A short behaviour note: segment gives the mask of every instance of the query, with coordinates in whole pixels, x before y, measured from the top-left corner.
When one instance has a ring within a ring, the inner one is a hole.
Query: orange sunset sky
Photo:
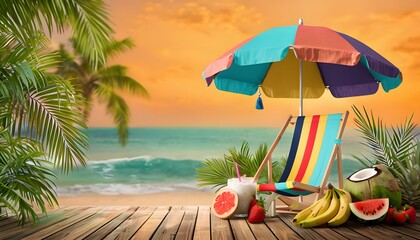
[[[144,85],[150,94],[150,99],[144,99],[127,95],[126,99],[129,104],[131,112],[130,126],[135,127],[164,126],[234,126],[279,127],[289,114],[298,114],[298,99],[271,99],[263,96],[265,109],[261,111],[255,109],[256,96],[247,96],[219,91],[213,86],[207,87],[205,82],[201,77],[201,73],[206,66],[227,50],[245,39],[272,27],[297,24],[299,18],[304,18],[304,25],[315,25],[324,26],[349,35],[363,42],[378,52],[399,68],[403,74],[403,82],[401,86],[387,93],[380,88],[376,95],[339,99],[333,98],[327,90],[320,99],[304,100],[304,114],[328,113],[350,111],[353,103],[359,107],[364,106],[383,118],[386,123],[391,124],[401,123],[414,112],[414,122],[420,123],[419,101],[420,97],[420,1],[416,0],[356,0],[348,1],[326,0],[310,1],[296,0],[292,1],[272,0],[202,0],[198,1],[182,0],[121,0],[115,1],[107,0],[111,20],[118,39],[129,37],[134,40],[136,47],[118,56],[111,62],[128,66],[130,75]],[[89,121],[89,126],[112,126],[112,118],[106,114],[105,107],[96,103]]]

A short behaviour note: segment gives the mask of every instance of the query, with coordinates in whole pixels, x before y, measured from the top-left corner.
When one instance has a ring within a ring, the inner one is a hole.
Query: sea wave
[[[209,190],[209,188],[197,188],[196,171],[197,168],[203,166],[202,161],[190,159],[177,160],[166,158],[152,158],[148,156],[137,156],[139,157],[118,158],[99,161],[91,161],[88,165],[66,175],[57,172],[58,178],[55,182],[57,186],[56,192],[60,195],[99,194],[109,195],[136,194],[147,194],[161,192],[170,192],[188,190]],[[349,159],[343,159],[343,168],[344,176],[347,176],[361,168],[361,164]],[[337,184],[337,164],[335,160],[334,162],[329,180],[332,184]]]
[[[79,167],[77,171],[74,171],[67,175],[57,172],[59,177],[57,182],[60,187],[71,186],[78,184],[82,185],[99,184],[151,184],[159,182],[162,183],[183,183],[195,181],[196,168],[202,166],[202,161],[185,159],[186,160],[176,160],[164,158],[153,158],[142,156],[139,157],[127,158],[122,158],[103,161],[93,161],[84,167]]]

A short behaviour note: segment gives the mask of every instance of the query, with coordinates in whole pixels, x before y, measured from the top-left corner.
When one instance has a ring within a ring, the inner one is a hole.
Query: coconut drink
[[[388,169],[383,165],[374,165],[373,167],[367,168],[362,169],[354,173],[348,177],[344,185],[344,189],[348,191],[351,195],[354,202],[380,198],[389,198],[389,204],[394,207],[400,208],[402,199],[401,195],[401,191],[399,187],[396,179]]]

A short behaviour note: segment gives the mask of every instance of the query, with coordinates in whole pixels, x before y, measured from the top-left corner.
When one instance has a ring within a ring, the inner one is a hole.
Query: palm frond
[[[41,150],[42,148],[39,143],[31,139],[19,137],[13,137],[7,129],[3,129],[0,133],[0,215],[7,214],[6,208],[16,215],[22,224],[30,219],[35,225],[38,217],[32,206],[34,204],[38,206],[44,214],[46,211],[46,202],[50,205],[58,204],[55,195],[54,188],[55,186],[51,179],[55,177],[54,172],[49,167],[50,163],[44,160],[45,154]]]
[[[244,141],[241,146],[240,150],[234,147],[229,148],[227,154],[225,154],[223,158],[214,158],[206,159],[203,163],[204,166],[196,169],[197,173],[196,177],[200,187],[205,186],[211,186],[214,188],[219,188],[227,185],[228,178],[236,178],[237,176],[235,168],[235,162],[238,163],[241,175],[245,175],[248,177],[253,177],[267,154],[268,148],[266,144],[260,144],[256,152],[252,155],[248,142]],[[273,179],[278,180],[284,168],[286,161],[285,157],[278,161],[273,161]],[[263,174],[259,177],[259,182],[267,182],[268,176],[266,168]]]
[[[201,164],[205,165],[196,169],[197,173],[196,177],[198,182],[197,186],[201,187],[206,186],[212,186],[212,188],[216,188],[216,191],[222,187],[227,186],[227,179],[234,178],[236,175],[234,167],[230,161],[227,161],[223,158],[211,158],[207,159]]]
[[[102,84],[95,90],[98,96],[101,101],[107,101],[107,110],[112,114],[114,122],[117,126],[117,128],[119,135],[119,140],[123,147],[126,143],[128,138],[128,130],[129,110],[127,105],[124,99],[114,92],[113,89]]]
[[[401,161],[394,162],[397,169],[395,172],[402,194],[403,203],[404,202],[415,207],[416,209],[420,208],[420,183],[419,179],[420,173],[420,143],[415,144],[415,150],[413,154]]]
[[[75,0],[70,2],[68,7],[73,14],[69,16],[70,22],[74,27],[73,30],[73,38],[78,39],[80,54],[91,63],[94,69],[104,65],[106,62],[106,56],[103,50],[112,38],[108,37],[112,35],[113,31],[109,25],[109,21],[104,1],[99,0]]]
[[[148,97],[148,93],[146,89],[138,82],[132,78],[127,75],[127,67],[120,65],[114,65],[106,68],[101,69],[99,72],[99,78],[102,84],[104,84],[115,89],[128,90],[133,94],[141,95],[144,97]]]
[[[130,38],[126,38],[122,40],[117,40],[113,39],[107,44],[103,50],[104,53],[106,57],[106,59],[109,59],[113,57],[119,53],[123,52],[130,49],[134,47],[134,42]]]
[[[416,127],[416,124],[412,123],[413,114],[409,119],[406,119],[405,123],[398,126],[396,128],[392,127],[392,137],[390,142],[392,147],[391,148],[393,157],[398,161],[401,161],[412,155],[413,151],[414,151],[416,146],[413,142],[417,139],[418,133],[414,131]]]
[[[19,120],[12,127],[16,130],[18,135],[33,137],[42,143],[48,153],[51,160],[54,161],[56,167],[60,167],[66,173],[78,164],[86,165],[86,157],[84,152],[87,148],[88,144],[88,135],[82,130],[88,128],[85,126],[82,113],[74,110],[74,99],[69,96],[68,90],[62,85],[52,84],[36,92],[31,92],[27,97],[27,103],[24,114],[20,116]],[[24,109],[19,107],[16,109]]]
[[[14,1],[7,1],[1,4],[0,9],[0,32],[13,33],[21,43],[30,43],[34,46],[30,40],[36,32],[41,31],[46,28],[51,35],[54,29],[61,34],[68,25],[72,26],[73,38],[79,39],[81,54],[86,57],[95,68],[103,64],[106,60],[103,50],[112,38],[113,31],[109,24],[105,3],[101,0],[79,0],[59,1],[53,0],[33,1],[18,0]]]
[[[383,164],[387,166],[391,166],[393,161],[391,155],[389,147],[389,134],[386,129],[381,119],[375,120],[372,111],[369,115],[363,106],[364,114],[362,114],[358,108],[353,105],[352,107],[356,117],[354,120],[357,128],[356,130],[362,133],[362,137],[366,142],[361,144],[372,150],[371,152],[375,160],[379,163]]]

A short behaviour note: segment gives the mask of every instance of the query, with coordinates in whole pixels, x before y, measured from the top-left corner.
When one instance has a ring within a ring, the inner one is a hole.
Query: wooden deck
[[[275,239],[355,239],[359,240],[366,239],[420,239],[420,219],[418,215],[416,224],[406,224],[402,226],[393,226],[385,224],[372,226],[367,226],[354,221],[349,221],[344,225],[337,228],[323,228],[303,229],[292,224],[293,215],[284,214],[273,218],[266,218],[265,223],[257,224],[248,224],[247,219],[239,219],[221,220],[211,214],[209,206],[175,206],[173,207],[69,207],[49,212],[48,216],[40,217],[40,223],[35,228],[30,225],[18,226],[15,218],[0,218],[0,239],[116,239],[239,239],[243,240],[254,239],[262,239],[266,240]]]

